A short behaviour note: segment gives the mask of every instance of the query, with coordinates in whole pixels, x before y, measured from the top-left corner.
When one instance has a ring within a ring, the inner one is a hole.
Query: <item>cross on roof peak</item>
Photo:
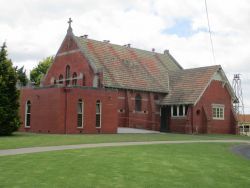
[[[70,28],[71,26],[72,21],[73,22],[71,18],[69,18],[68,22]]]
[[[71,26],[72,21],[73,22],[71,18],[70,17],[67,23],[69,24],[67,32],[68,35],[71,34],[69,35],[73,34]]]

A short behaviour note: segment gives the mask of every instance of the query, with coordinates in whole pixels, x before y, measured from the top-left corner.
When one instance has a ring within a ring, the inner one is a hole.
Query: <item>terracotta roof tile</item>
[[[169,92],[169,71],[175,71],[183,69],[174,59],[169,53],[163,54],[122,46],[79,37],[75,37],[75,38],[84,54],[90,62],[92,64],[96,67],[97,71],[103,72],[104,80],[104,86],[108,87],[130,89],[137,90],[158,92],[167,93]]]
[[[250,123],[250,114],[246,114],[244,115],[240,115],[236,116],[238,117],[238,121],[241,122]]]
[[[215,73],[221,67],[218,65],[215,66],[203,67],[191,69],[180,70],[176,71],[171,71],[169,74],[170,80],[170,91],[169,93],[161,102],[162,105],[181,104],[194,104],[199,97],[200,96]]]

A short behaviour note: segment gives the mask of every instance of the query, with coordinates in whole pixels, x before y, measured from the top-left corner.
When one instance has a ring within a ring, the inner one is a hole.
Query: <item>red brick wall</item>
[[[170,132],[179,133],[185,133],[185,128],[187,120],[187,118],[185,117],[171,117],[169,122],[170,128]]]
[[[118,121],[117,116],[117,91],[115,90],[96,89],[78,88],[68,88],[66,93],[64,88],[42,88],[40,89],[21,89],[21,100],[20,113],[21,119],[23,123],[20,129],[22,131],[49,133],[116,133]],[[77,128],[77,105],[78,99],[82,99],[84,103],[84,124],[83,128]],[[25,105],[27,100],[31,100],[31,128],[24,128],[25,116]],[[100,100],[102,104],[101,128],[95,128],[96,110],[96,100]],[[65,104],[67,104],[67,109],[65,105]]]
[[[231,97],[228,91],[224,85],[223,87],[223,83],[219,81],[213,80],[205,91],[203,95],[195,106],[189,105],[188,113],[186,117],[176,118],[171,117],[170,124],[170,132],[189,133],[200,133],[198,134],[207,133],[212,133],[235,134],[235,127],[236,121],[232,113],[232,108]],[[225,106],[224,111],[224,120],[216,120],[212,118],[212,104],[221,104]]]
[[[193,109],[194,116],[193,117],[193,122],[194,132],[201,133],[222,133],[226,134],[233,133],[233,128],[235,125],[233,121],[232,120],[232,108],[231,97],[228,91],[222,82],[214,80],[211,83],[206,90],[204,94],[196,105]],[[224,120],[217,120],[213,119],[212,114],[212,104],[221,104],[225,106],[224,111]],[[197,113],[198,110],[200,110],[200,114],[198,116]]]
[[[70,67],[70,77],[72,77],[73,73],[76,72],[79,77],[80,73],[84,74],[86,82],[86,86],[93,86],[93,82],[94,74],[92,69],[86,59],[82,54],[78,48],[74,40],[71,40],[71,37],[66,37],[64,41],[61,46],[52,66],[50,68],[43,82],[44,87],[45,86],[53,84],[52,82],[51,84],[51,78],[53,77],[57,80],[59,79],[59,75],[62,74],[64,79],[65,79],[66,75],[66,66],[69,65]],[[82,79],[78,80],[77,81],[77,85],[81,85],[82,87]],[[67,49],[69,40],[70,40],[70,42],[69,49],[68,47]],[[76,50],[71,53],[70,52],[69,54],[70,50]],[[72,84],[72,81],[69,83]]]
[[[118,110],[117,108],[119,118],[118,125],[121,127],[128,127],[139,128],[148,129],[159,130],[160,126],[160,123],[159,108],[154,99],[154,95],[152,93],[144,92],[140,92],[124,90],[119,90],[118,95]],[[137,94],[140,94],[142,99],[142,107],[140,112],[135,111],[135,98]]]
[[[63,133],[63,129],[64,119],[63,117],[64,111],[63,112],[64,107],[63,98],[64,100],[62,89],[22,89],[21,92],[20,116],[22,121],[22,125],[20,129],[22,131],[40,132],[44,132]],[[29,100],[31,103],[31,128],[26,128],[24,127],[25,119],[25,110],[26,102]]]

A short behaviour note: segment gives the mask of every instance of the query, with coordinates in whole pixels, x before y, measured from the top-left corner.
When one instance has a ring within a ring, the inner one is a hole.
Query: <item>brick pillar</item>
[[[187,114],[187,119],[185,127],[185,133],[192,134],[192,130],[193,120],[193,107],[191,106],[189,106]]]
[[[149,97],[148,106],[149,115],[148,115],[151,126],[149,127],[153,130],[156,130],[156,124],[155,119],[156,121],[155,114],[156,110],[155,105],[154,97],[153,93],[149,93]]]
[[[132,127],[131,122],[131,118],[133,115],[133,107],[131,99],[131,96],[129,90],[126,90],[126,94],[125,97],[126,103],[125,101],[126,105],[126,111],[127,123],[128,127]]]

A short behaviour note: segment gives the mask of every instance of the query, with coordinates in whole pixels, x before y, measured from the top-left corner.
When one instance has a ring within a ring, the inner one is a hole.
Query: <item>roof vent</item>
[[[169,50],[164,50],[164,54],[169,54]]]
[[[88,38],[88,35],[86,34],[79,37],[83,38]]]
[[[110,40],[103,40],[103,42],[108,43],[110,43]]]
[[[155,48],[152,48],[152,52],[155,52]]]
[[[123,46],[130,48],[131,48],[131,44],[129,43],[127,44],[126,44]]]

